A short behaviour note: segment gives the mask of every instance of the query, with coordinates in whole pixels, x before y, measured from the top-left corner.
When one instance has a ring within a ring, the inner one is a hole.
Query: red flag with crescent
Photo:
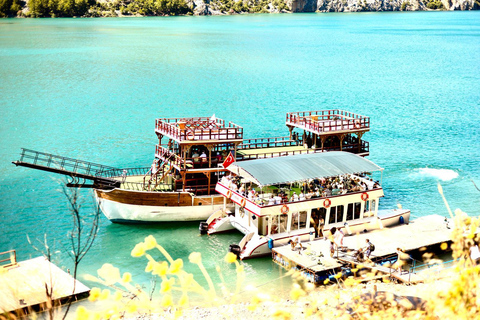
[[[225,169],[226,168],[234,162],[235,160],[231,152],[230,152],[226,159],[224,161],[222,165]]]

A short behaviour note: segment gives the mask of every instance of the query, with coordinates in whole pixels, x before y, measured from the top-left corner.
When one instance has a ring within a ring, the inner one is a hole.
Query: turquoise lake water
[[[67,235],[71,225],[61,190],[62,178],[48,173],[16,167],[10,162],[18,159],[22,147],[119,167],[150,166],[155,148],[154,120],[161,117],[216,116],[243,126],[246,138],[288,135],[284,117],[287,112],[339,108],[371,117],[371,131],[363,137],[370,142],[370,159],[384,168],[383,183],[385,194],[381,208],[396,207],[399,203],[417,217],[432,214],[446,215],[447,211],[437,190],[437,181],[441,182],[452,209],[461,208],[472,216],[480,213],[480,192],[475,189],[472,180],[480,187],[480,12],[431,12],[253,15],[206,17],[183,17],[104,19],[0,19],[0,141],[0,252],[15,248],[20,261],[38,255],[26,238],[43,240],[46,234],[57,264],[70,268]],[[133,274],[135,280],[148,287],[151,281],[144,273],[145,260],[129,257],[133,246],[151,233],[176,258],[184,258],[187,269],[201,280],[200,272],[186,261],[190,252],[200,251],[215,282],[220,282],[214,267],[220,265],[228,282],[233,282],[235,269],[221,261],[229,245],[242,239],[239,233],[199,237],[197,222],[156,225],[113,225],[102,215],[101,228],[93,248],[82,263],[80,273],[94,274],[106,261]],[[279,279],[284,273],[267,258],[244,261],[248,283],[272,291],[288,287],[289,279]],[[83,189],[87,209],[92,207],[91,191]]]

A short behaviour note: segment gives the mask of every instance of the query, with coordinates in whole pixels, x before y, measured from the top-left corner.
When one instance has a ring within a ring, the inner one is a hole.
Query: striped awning
[[[260,186],[284,184],[305,181],[311,179],[324,178],[348,174],[360,173],[384,170],[369,160],[355,154],[339,151],[326,152],[279,157],[235,162],[229,166],[228,170]]]

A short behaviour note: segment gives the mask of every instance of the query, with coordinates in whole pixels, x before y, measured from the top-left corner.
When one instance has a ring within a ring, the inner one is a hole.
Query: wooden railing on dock
[[[16,254],[16,250],[8,250],[10,251],[1,252],[0,255],[0,267],[8,267],[13,266],[17,264]],[[6,258],[3,256],[7,255],[8,253],[8,258]]]

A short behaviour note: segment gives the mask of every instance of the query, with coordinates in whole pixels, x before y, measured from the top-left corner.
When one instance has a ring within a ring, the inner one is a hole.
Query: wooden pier
[[[395,257],[397,248],[403,249],[405,253],[419,252],[424,248],[430,252],[443,243],[451,243],[450,234],[452,230],[447,224],[444,217],[437,215],[432,215],[419,218],[409,223],[366,233],[351,235],[346,234],[343,240],[343,245],[348,248],[347,252],[336,251],[333,258],[330,257],[330,241],[321,239],[303,243],[304,250],[293,251],[289,245],[272,249],[273,261],[287,269],[293,268],[301,271],[308,280],[315,283],[321,283],[332,275],[342,271],[342,267],[350,266],[352,267],[361,264],[363,268],[368,269],[375,273],[382,273],[398,281],[408,283],[416,283],[424,280],[420,273],[413,273],[405,270],[401,273],[395,272],[392,268],[378,264],[389,257]],[[370,257],[373,263],[369,264],[356,262],[353,256],[353,252],[366,246],[366,238],[376,246]]]
[[[90,289],[67,273],[43,257],[39,257],[21,262],[17,262],[15,256],[15,250],[0,253],[1,256],[10,255],[9,258],[1,260],[0,273],[0,313],[10,312],[20,316],[26,315],[32,311],[38,312],[46,309],[50,306],[65,302],[68,298],[72,298],[76,300],[84,298],[88,296]],[[47,290],[52,292],[51,300],[47,296]],[[72,289],[75,281],[75,291]]]

